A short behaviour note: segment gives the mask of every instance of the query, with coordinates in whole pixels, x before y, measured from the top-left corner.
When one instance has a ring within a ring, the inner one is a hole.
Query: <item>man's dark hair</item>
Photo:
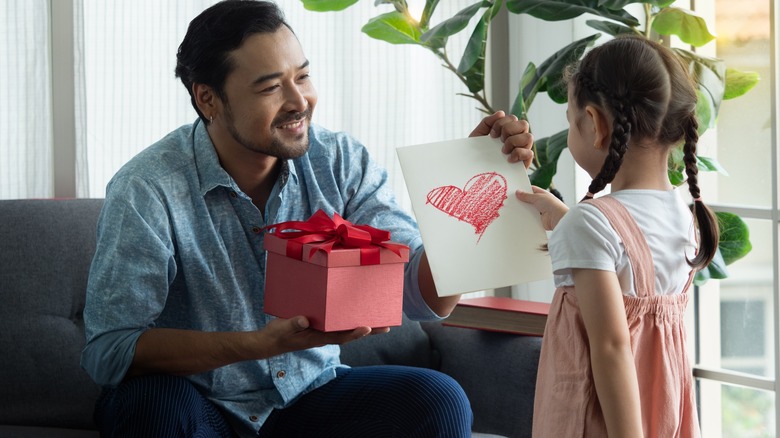
[[[212,88],[217,96],[225,102],[224,84],[226,77],[236,67],[228,54],[242,45],[246,38],[254,34],[275,32],[283,25],[291,29],[285,20],[282,11],[273,2],[250,0],[224,0],[205,10],[190,22],[187,32],[178,49],[175,76],[180,78],[191,97],[192,104],[199,116],[205,122],[209,121],[197,106],[192,87],[194,83],[205,84]]]

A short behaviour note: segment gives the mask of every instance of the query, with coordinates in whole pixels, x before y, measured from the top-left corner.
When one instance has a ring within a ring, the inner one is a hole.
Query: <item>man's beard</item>
[[[231,110],[229,106],[226,107],[226,123],[228,131],[235,141],[247,149],[282,159],[293,159],[304,155],[309,149],[308,128],[293,144],[288,144],[273,136],[269,145],[264,146],[251,141],[242,136],[236,128],[235,121]],[[311,121],[312,110],[309,106],[305,111],[278,117],[271,123],[274,127],[301,120]]]

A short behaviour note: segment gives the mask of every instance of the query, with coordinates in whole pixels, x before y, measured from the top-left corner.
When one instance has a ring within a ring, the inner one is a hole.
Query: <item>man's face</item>
[[[243,45],[229,54],[236,67],[227,77],[224,86],[226,99],[223,103],[223,113],[218,121],[237,144],[249,150],[284,159],[302,156],[309,149],[308,130],[317,98],[316,90],[310,80],[308,62],[296,37],[285,25],[273,33],[254,34],[246,39]]]

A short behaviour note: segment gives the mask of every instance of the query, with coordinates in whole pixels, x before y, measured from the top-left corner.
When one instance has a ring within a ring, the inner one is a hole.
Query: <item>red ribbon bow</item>
[[[277,237],[288,240],[286,251],[288,257],[302,260],[303,245],[307,244],[312,246],[309,256],[310,259],[319,249],[329,254],[334,249],[360,248],[361,265],[380,264],[380,248],[386,248],[392,251],[400,257],[402,248],[406,248],[405,245],[389,242],[390,232],[365,225],[355,225],[344,219],[337,212],[332,219],[320,209],[306,221],[288,221],[266,226],[266,230],[275,229],[270,233]]]

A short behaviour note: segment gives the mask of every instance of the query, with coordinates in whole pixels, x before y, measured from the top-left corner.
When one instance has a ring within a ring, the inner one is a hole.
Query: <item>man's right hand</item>
[[[302,315],[287,319],[279,318],[272,320],[262,331],[276,342],[271,351],[278,350],[274,355],[332,344],[344,344],[371,334],[387,333],[389,328],[358,327],[352,330],[332,332],[324,332],[310,328],[308,319]]]
[[[343,344],[363,337],[370,334],[386,333],[390,328],[358,327],[352,330],[336,332],[323,332],[309,328],[309,320],[301,315],[288,319],[274,319],[261,330],[242,332],[205,332],[201,331],[161,328],[152,328],[146,331],[139,337],[131,366],[126,375],[128,377],[156,373],[180,375],[196,374],[245,360],[260,360],[285,353],[319,347],[328,344]]]

